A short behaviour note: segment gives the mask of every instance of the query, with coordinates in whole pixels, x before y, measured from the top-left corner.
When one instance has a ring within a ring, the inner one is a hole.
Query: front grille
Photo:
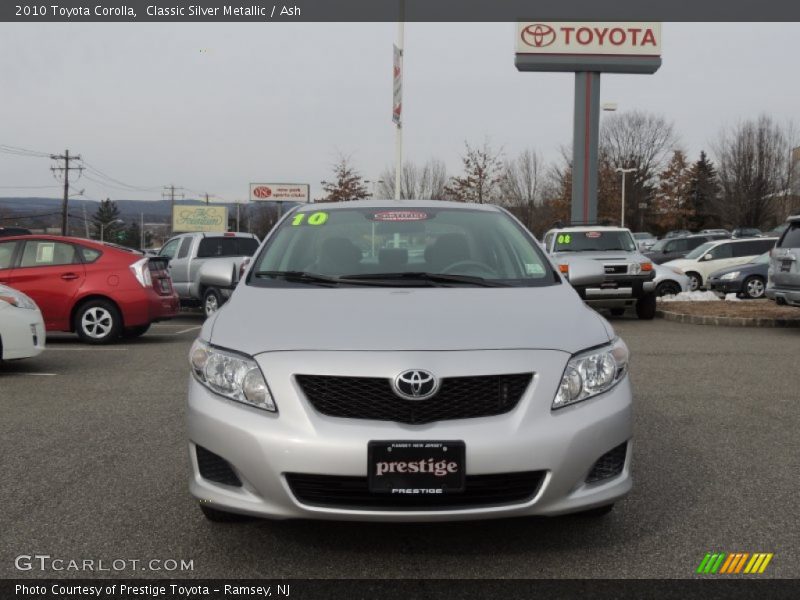
[[[586,483],[592,483],[617,476],[622,472],[625,462],[627,450],[627,442],[614,448],[599,458],[593,467],[586,479]]]
[[[425,495],[396,495],[370,493],[367,477],[318,475],[290,473],[284,474],[294,496],[303,504],[325,507],[383,510],[440,510],[461,509],[524,503],[536,496],[546,471],[532,471],[499,474],[466,476],[465,491],[457,494]]]
[[[393,393],[391,380],[382,378],[299,375],[296,378],[304,394],[315,409],[322,414],[335,417],[391,421],[412,424],[421,424],[444,420],[472,418],[498,415],[511,411],[517,404],[531,381],[532,373],[503,375],[443,378],[436,394],[429,399],[417,401],[401,399]]]
[[[210,451],[200,446],[196,446],[196,455],[200,474],[203,478],[214,482],[237,487],[241,487],[242,483],[230,465],[226,460]]]
[[[605,274],[627,274],[627,265],[623,264],[619,265],[613,265],[608,264],[604,265]]]

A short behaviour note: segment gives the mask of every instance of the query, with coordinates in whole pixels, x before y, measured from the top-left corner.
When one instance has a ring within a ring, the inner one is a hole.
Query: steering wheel
[[[451,264],[441,270],[442,274],[455,274],[480,276],[487,275],[495,279],[497,275],[494,269],[488,265],[482,262],[474,260],[462,260]],[[483,272],[483,275],[476,275],[475,271]]]

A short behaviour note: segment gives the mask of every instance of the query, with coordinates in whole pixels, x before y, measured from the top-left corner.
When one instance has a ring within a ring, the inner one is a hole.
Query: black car
[[[735,238],[760,237],[764,236],[759,229],[750,227],[743,227],[741,228],[737,228],[732,231],[732,237]]]
[[[29,235],[33,232],[27,229],[18,227],[0,227],[0,237],[4,237],[22,235]]]
[[[717,239],[711,235],[691,235],[677,238],[665,238],[658,241],[647,251],[641,253],[656,264],[662,264],[668,261],[681,258],[702,244]]]
[[[741,297],[755,299],[764,297],[770,258],[769,252],[757,256],[749,263],[725,268],[710,274],[706,284],[707,289],[722,294],[734,293]]]

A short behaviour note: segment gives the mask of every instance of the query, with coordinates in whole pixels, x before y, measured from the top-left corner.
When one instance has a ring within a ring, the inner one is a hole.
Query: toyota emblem
[[[548,25],[542,24],[533,24],[524,28],[521,34],[522,41],[527,45],[532,47],[539,48],[550,46],[556,39],[556,33],[554,29]]]
[[[395,378],[393,387],[395,392],[399,397],[410,400],[424,400],[430,398],[438,391],[439,383],[438,379],[431,373],[425,370],[415,369],[402,372]]]

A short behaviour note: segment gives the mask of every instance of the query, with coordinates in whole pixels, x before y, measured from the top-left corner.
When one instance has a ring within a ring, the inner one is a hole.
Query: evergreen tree
[[[102,236],[105,241],[112,241],[116,242],[120,241],[119,235],[123,230],[125,224],[117,222],[120,217],[119,209],[114,202],[108,199],[101,201],[99,206],[92,218],[93,233],[92,238],[100,240],[102,231]]]
[[[699,160],[694,163],[690,172],[689,199],[694,213],[691,221],[692,229],[699,230],[705,228],[711,228],[720,227],[722,220],[719,211],[719,182],[717,172],[713,164],[708,158],[705,151],[701,151]]]
[[[682,151],[676,150],[667,166],[661,173],[659,177],[659,185],[655,197],[654,224],[663,231],[687,228],[694,213],[691,198],[691,170]]]
[[[333,167],[334,173],[334,181],[322,181],[321,183],[326,196],[318,201],[323,202],[327,202],[350,201],[364,199],[369,197],[369,192],[364,183],[363,178],[350,163],[349,158],[342,156]]]

